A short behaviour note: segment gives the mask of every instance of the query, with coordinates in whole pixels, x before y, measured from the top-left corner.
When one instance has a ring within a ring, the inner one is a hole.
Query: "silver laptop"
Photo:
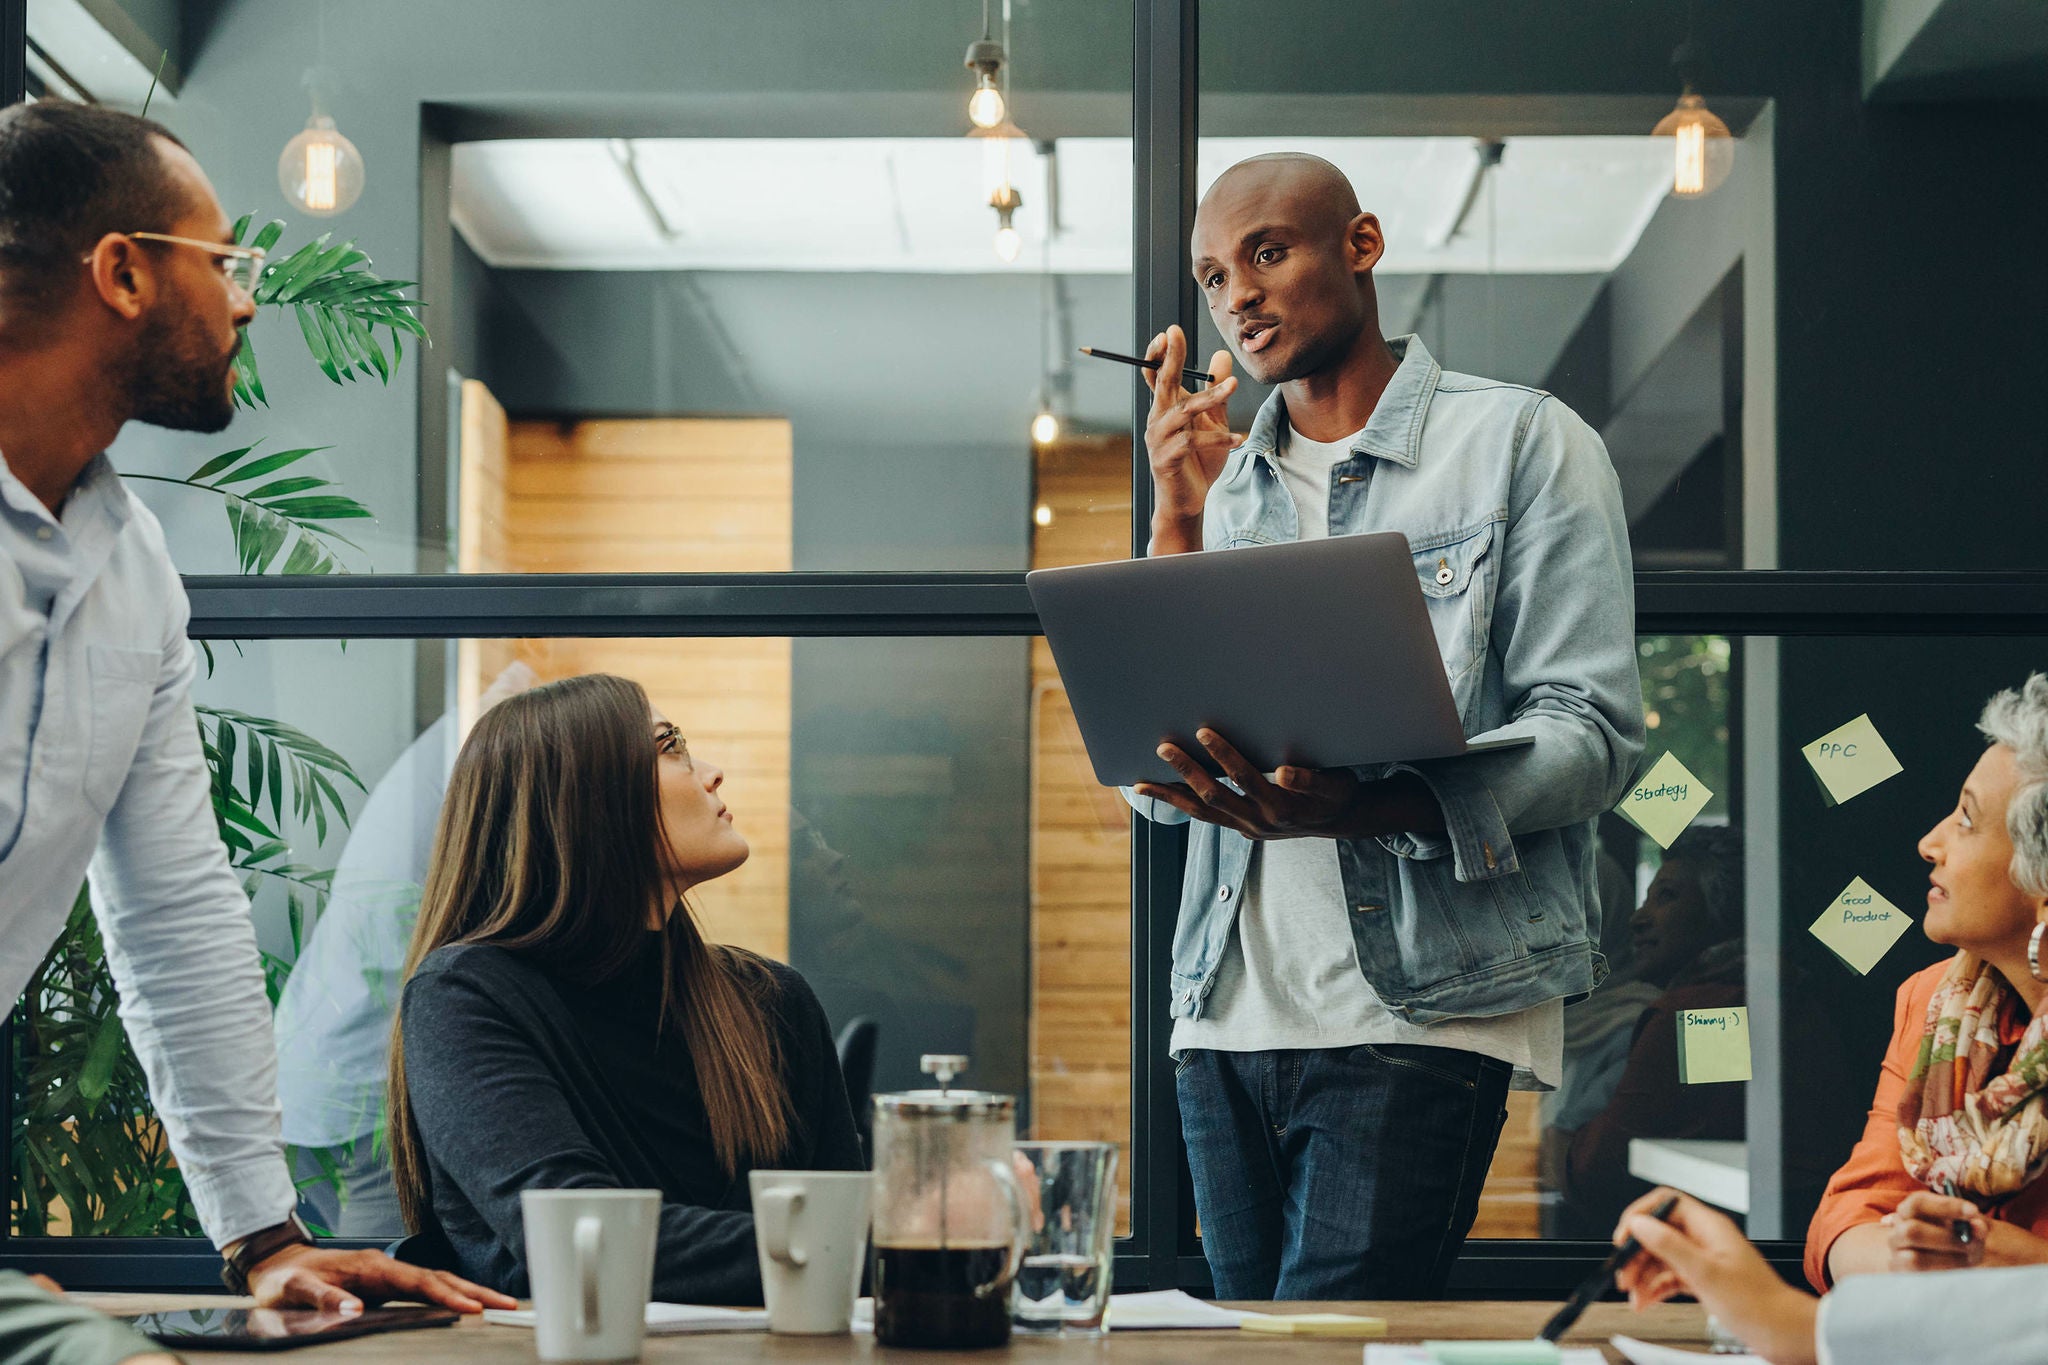
[[[1406,536],[1392,532],[1032,571],[1026,580],[1097,778],[1105,785],[1180,781],[1155,750],[1169,740],[1216,772],[1194,735],[1202,727],[1214,728],[1265,774],[1285,765],[1321,768],[1443,757],[1526,744],[1526,737],[1468,745],[1452,697]]]

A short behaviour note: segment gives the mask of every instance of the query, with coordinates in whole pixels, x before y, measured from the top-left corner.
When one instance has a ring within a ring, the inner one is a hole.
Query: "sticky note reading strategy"
[[[1810,927],[1810,932],[1858,975],[1867,975],[1911,924],[1911,920],[1858,876]]]
[[[1751,1064],[1747,1007],[1734,1007],[1679,1011],[1679,1080],[1685,1085],[1751,1080]]]
[[[1801,749],[1821,786],[1826,805],[1840,805],[1903,771],[1901,765],[1865,713]]]
[[[1674,754],[1667,752],[1632,786],[1616,811],[1652,838],[1667,850],[1712,798],[1713,793],[1690,772]]]

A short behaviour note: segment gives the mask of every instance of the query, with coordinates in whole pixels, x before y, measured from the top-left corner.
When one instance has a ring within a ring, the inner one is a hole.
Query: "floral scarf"
[[[1919,1050],[1898,1110],[1900,1147],[1906,1171],[1933,1191],[1998,1201],[2019,1192],[2048,1167],[2048,1010],[2022,1025],[2024,1005],[1999,972],[1967,951],[1956,954],[1930,998]]]

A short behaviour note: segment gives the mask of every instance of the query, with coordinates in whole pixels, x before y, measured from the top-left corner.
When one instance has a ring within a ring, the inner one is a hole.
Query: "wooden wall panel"
[[[773,419],[689,419],[508,422],[486,389],[472,382],[464,391],[461,542],[468,571],[571,572],[787,571],[792,567],[792,449],[789,423]],[[747,865],[690,897],[708,937],[788,959],[791,647],[788,639],[555,639],[466,643],[459,687],[472,696],[512,657],[526,662],[544,682],[587,672],[611,672],[642,682],[655,706],[682,728],[694,755],[718,766],[726,776],[721,792],[754,851]]]
[[[1125,1148],[1119,1174],[1119,1225],[1129,1227],[1130,1049],[1129,810],[1119,795],[1096,784],[1049,650],[1039,638],[1032,647],[1031,1058],[1034,1136],[1115,1141]],[[1036,503],[1051,512],[1050,522],[1034,525],[1033,568],[1124,558],[1128,553],[1131,444],[1128,437],[1072,439],[1038,450]]]
[[[513,572],[513,563],[507,537],[507,488],[510,458],[510,440],[506,413],[485,384],[465,379],[461,389],[458,475],[457,570],[466,573]],[[514,658],[511,641],[499,639],[469,639],[458,642],[457,714],[459,727],[465,734],[478,715],[480,695]]]

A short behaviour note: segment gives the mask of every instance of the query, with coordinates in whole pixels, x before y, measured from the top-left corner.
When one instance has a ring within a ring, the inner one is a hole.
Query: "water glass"
[[[1109,1142],[1020,1142],[1015,1147],[1018,1174],[1027,1202],[1035,1200],[1031,1240],[1016,1282],[1013,1301],[1013,1330],[1026,1334],[1098,1335],[1106,1331],[1112,1280],[1112,1250],[1115,1221],[1117,1147]]]

